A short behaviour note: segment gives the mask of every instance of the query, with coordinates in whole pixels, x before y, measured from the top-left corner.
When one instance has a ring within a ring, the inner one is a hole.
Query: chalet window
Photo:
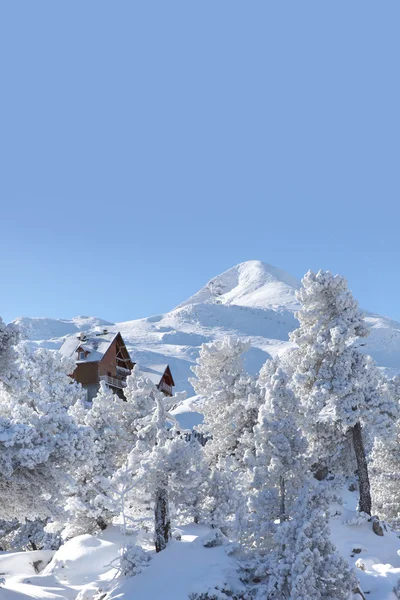
[[[84,360],[85,358],[85,352],[83,351],[79,351],[78,355],[78,359],[80,360]]]

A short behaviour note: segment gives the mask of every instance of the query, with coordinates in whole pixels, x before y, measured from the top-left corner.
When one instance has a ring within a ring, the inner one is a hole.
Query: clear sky
[[[362,307],[400,319],[399,237],[400,217],[400,4],[398,0],[281,1],[275,0],[141,0],[104,1],[4,0],[0,4],[0,90],[1,315],[7,322],[18,316],[70,317],[81,314],[122,321],[167,311],[199,289],[210,278],[242,261],[258,258],[300,277],[309,269],[327,268],[346,275]]]

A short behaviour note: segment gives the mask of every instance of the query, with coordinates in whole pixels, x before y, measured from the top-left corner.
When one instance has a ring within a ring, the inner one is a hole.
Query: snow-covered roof
[[[167,368],[168,368],[168,364],[157,364],[145,365],[139,364],[138,367],[139,371],[145,374],[146,377],[156,385],[159,385],[164,375]]]
[[[108,350],[118,334],[118,332],[97,333],[93,332],[86,335],[83,339],[77,336],[70,336],[66,338],[59,351],[64,356],[70,358],[74,358],[77,363],[90,362],[96,362],[100,361]],[[80,348],[88,353],[85,359],[79,359],[77,351]]]

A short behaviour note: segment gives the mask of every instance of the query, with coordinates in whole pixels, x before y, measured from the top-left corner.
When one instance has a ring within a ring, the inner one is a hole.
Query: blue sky
[[[400,204],[400,136],[399,29],[400,5],[398,1],[281,2],[269,0],[157,1],[17,1],[0,3],[0,75],[1,79],[0,176],[1,225],[0,247],[2,282],[0,315],[7,321],[19,316],[71,317],[82,313],[120,321],[167,311],[199,289],[208,279],[239,262],[259,258],[300,277],[306,270],[324,268],[345,274],[362,307],[400,319],[399,238]]]

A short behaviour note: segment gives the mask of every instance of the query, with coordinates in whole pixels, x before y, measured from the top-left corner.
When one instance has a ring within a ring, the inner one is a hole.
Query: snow
[[[97,327],[107,327],[114,324],[105,320],[96,317],[82,316],[78,316],[72,319],[38,318],[22,317],[18,317],[14,322],[25,331],[26,338],[34,340],[38,339],[45,340],[49,340],[54,338],[58,338],[75,333],[77,334],[82,331],[92,330]]]
[[[166,314],[122,323],[112,324],[93,317],[77,317],[71,320],[21,318],[16,321],[34,345],[59,349],[66,337],[98,327],[107,326],[112,336],[120,330],[135,363],[157,366],[169,364],[178,389],[192,390],[188,380],[202,343],[219,340],[228,334],[250,342],[251,346],[245,357],[246,370],[254,374],[269,356],[279,355],[290,346],[289,334],[298,324],[294,314],[298,307],[295,292],[298,287],[298,281],[282,271],[258,261],[251,261],[241,264],[215,278],[188,300]],[[47,551],[16,553],[0,553],[0,600],[27,600],[31,598],[55,600],[93,600],[98,591],[109,592],[106,600],[148,600],[186,600],[191,592],[201,592],[228,581],[239,586],[234,558],[226,554],[224,547],[204,548],[203,541],[211,533],[208,527],[191,524],[179,529],[181,540],[173,539],[164,551],[156,555],[145,538],[137,540],[132,536],[134,543],[141,543],[151,556],[149,566],[133,578],[119,579],[115,568],[125,540],[116,528],[110,527],[99,536],[83,535],[69,540],[57,552]],[[331,507],[331,538],[342,556],[355,568],[363,591],[369,600],[396,600],[392,590],[400,577],[400,539],[397,532],[385,529],[383,538],[373,534],[371,523],[359,518],[356,508],[358,492],[349,492],[347,487],[341,491],[342,503],[333,503]],[[367,320],[373,331],[362,350],[372,355],[383,369],[397,370],[400,347],[400,323],[368,312]],[[182,402],[172,410],[182,429],[190,429],[202,421],[202,396],[193,396]]]
[[[193,296],[171,311],[161,315],[113,324],[94,317],[77,317],[71,320],[44,319],[23,317],[16,320],[30,340],[37,345],[55,349],[60,348],[66,335],[105,326],[111,331],[120,331],[134,362],[145,365],[169,363],[177,391],[186,390],[191,396],[194,390],[187,380],[192,376],[191,369],[198,355],[201,344],[231,335],[250,342],[252,347],[245,357],[245,366],[249,372],[255,374],[268,357],[281,355],[290,345],[288,334],[299,326],[294,314],[299,306],[294,295],[299,284],[295,278],[276,268],[258,261],[249,261],[240,264],[214,278]],[[362,350],[369,354],[392,375],[399,371],[400,337],[400,323],[372,313],[366,313],[366,319],[371,328],[371,334]]]
[[[91,582],[95,578],[101,580],[111,577],[115,574],[115,569],[110,564],[119,554],[119,546],[117,543],[86,534],[78,536],[67,542],[58,550],[50,563],[43,572],[43,576],[51,575],[68,586],[81,586],[86,581]]]
[[[400,543],[399,534],[389,529],[385,531],[383,538],[372,533],[372,525],[369,521],[359,524],[349,524],[357,519],[357,508],[358,493],[349,491],[345,487],[341,494],[343,504],[332,504],[330,524],[332,540],[341,555],[348,560],[350,565],[356,569],[356,574],[361,584],[362,590],[369,600],[396,600],[396,596],[391,592],[400,577]],[[362,550],[358,553],[352,552],[354,550]],[[363,571],[358,565],[365,567]]]
[[[97,334],[94,332],[83,339],[81,339],[76,336],[70,336],[66,338],[59,351],[62,355],[68,358],[74,357],[74,355],[78,348],[80,348],[90,353],[82,360],[77,361],[80,362],[96,362],[101,360],[110,347],[117,334],[114,330],[113,332],[107,333],[99,333]],[[74,359],[78,359],[76,355]]]
[[[183,401],[175,408],[171,412],[176,418],[181,428],[185,430],[192,430],[195,426],[199,425],[203,422],[204,418],[202,411],[202,405],[204,401],[203,397],[197,395],[186,399]]]
[[[161,364],[143,365],[139,364],[138,367],[139,371],[142,373],[156,385],[158,385],[160,382],[168,366],[167,364]]]
[[[146,540],[142,540],[145,548],[151,555],[149,566],[144,568],[143,572],[131,578],[116,579],[115,559],[119,556],[125,539],[116,527],[110,527],[97,537],[89,535],[78,536],[65,543],[57,552],[45,551],[10,553],[0,553],[0,580],[5,577],[5,583],[0,585],[0,600],[75,600],[80,592],[79,600],[92,600],[94,593],[100,589],[110,593],[106,600],[187,600],[189,593],[201,591],[228,581],[239,586],[235,560],[226,554],[224,547],[204,548],[203,543],[211,531],[208,527],[192,524],[180,528],[173,533],[180,533],[181,541],[172,539],[166,550],[156,555]],[[397,600],[392,590],[400,576],[400,540],[397,533],[388,529],[382,538],[374,534],[370,522],[357,523],[358,515],[356,508],[358,493],[348,491],[347,486],[339,492],[343,503],[332,503],[330,510],[331,539],[341,554],[355,570],[367,600]],[[41,572],[37,573],[33,565],[41,560]],[[129,535],[128,542],[133,538]]]
[[[289,274],[275,267],[256,260],[252,260],[237,265],[211,280],[201,290],[184,302],[178,308],[191,304],[201,304],[205,303],[235,305],[257,308],[271,308],[281,306],[292,309],[297,309],[299,305],[292,291],[300,287],[300,282]]]
[[[174,533],[180,533],[181,540],[172,539],[166,550],[156,555],[153,550],[148,550],[151,556],[149,567],[145,567],[141,573],[132,578],[115,579],[117,572],[111,562],[119,556],[125,540],[116,528],[111,527],[97,537],[86,535],[79,536],[67,542],[56,552],[28,552],[8,554],[0,554],[0,573],[6,580],[5,584],[0,586],[0,600],[28,600],[32,598],[43,600],[75,600],[80,593],[79,600],[91,600],[98,590],[111,591],[107,600],[136,598],[134,600],[187,600],[189,593],[203,591],[228,581],[241,585],[235,572],[237,567],[234,559],[226,554],[224,547],[205,548],[202,542],[210,533],[210,528],[193,524],[182,527]],[[37,575],[33,566],[33,561],[41,559],[46,564],[52,558],[51,562]]]
[[[240,586],[235,572],[236,566],[232,558],[227,555],[223,546],[208,548],[203,547],[202,539],[210,534],[210,528],[194,524],[186,526],[181,529],[181,541],[172,540],[166,550],[153,557],[149,567],[137,576],[120,582],[110,595],[110,600],[115,600],[122,597],[138,600],[187,600],[190,593],[206,591],[210,587],[221,586],[225,582],[237,579],[236,584]]]

